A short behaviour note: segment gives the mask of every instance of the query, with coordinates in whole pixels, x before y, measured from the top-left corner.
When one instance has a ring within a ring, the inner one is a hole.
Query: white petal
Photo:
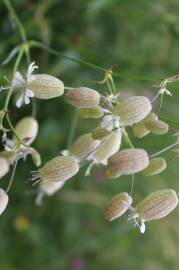
[[[25,104],[29,104],[30,102],[30,100],[28,96],[26,94],[24,99],[25,103]]]
[[[29,97],[34,97],[34,92],[30,89],[26,89],[26,95]]]
[[[15,87],[21,87],[25,82],[25,81],[22,76],[20,72],[17,71],[14,76],[13,80],[12,81],[12,86]]]
[[[19,108],[22,106],[24,98],[24,96],[22,93],[17,100],[16,102],[16,106]]]
[[[35,62],[33,62],[29,65],[27,75],[27,80],[28,82],[32,80],[31,74],[33,73],[34,69],[38,69],[38,66],[35,66]]]
[[[140,231],[142,234],[145,233],[145,224],[143,220],[141,222]]]

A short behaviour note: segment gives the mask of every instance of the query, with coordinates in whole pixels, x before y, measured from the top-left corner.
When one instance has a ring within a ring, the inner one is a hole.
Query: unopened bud
[[[168,124],[162,121],[158,120],[151,120],[153,121],[149,121],[146,123],[146,127],[150,132],[151,130],[151,133],[158,135],[166,134],[168,132],[169,128]]]
[[[121,125],[126,126],[130,126],[139,122],[145,118],[151,111],[152,107],[150,102],[149,99],[143,96],[132,96],[128,98],[127,98],[117,105],[114,109],[114,114],[118,115],[120,117],[120,121]]]
[[[41,164],[41,157],[39,153],[40,152],[38,152],[33,148],[31,152],[31,156],[34,163],[38,168]]]
[[[169,214],[175,209],[178,204],[179,200],[178,201],[178,196],[175,190],[171,189],[164,189],[152,193],[150,194],[136,206],[137,213],[140,219],[144,221],[149,221],[163,218]]]
[[[30,117],[26,117],[22,119],[16,124],[15,130],[18,136],[21,140],[22,141],[27,145],[33,144],[32,143],[35,139],[37,135],[38,131],[38,123],[34,118]],[[16,137],[14,136],[13,140],[16,141],[17,141]]]
[[[66,101],[70,103],[70,104],[79,108],[89,108],[98,106],[100,102],[100,94],[96,91],[86,87],[78,87],[80,88],[75,88],[71,90],[68,90],[65,96]]]
[[[39,178],[44,181],[50,182],[54,182],[65,181],[73,177],[79,171],[79,167],[77,159],[73,157],[69,156],[58,156],[49,161],[40,169],[39,170],[36,176],[36,178]]]
[[[40,99],[49,99],[57,97],[63,95],[64,91],[64,85],[62,81],[50,75],[44,74],[35,74],[37,75],[33,75],[33,80],[27,82],[27,88],[32,90],[35,96],[36,97]]]
[[[142,138],[151,132],[150,131],[150,130],[147,129],[145,125],[148,121],[154,120],[158,120],[158,118],[156,114],[154,113],[149,113],[143,120],[133,126],[133,132],[134,136],[138,138]]]
[[[78,138],[77,139],[69,150],[70,155],[72,155],[74,156],[80,161],[88,157],[96,150],[100,143],[100,140],[94,140],[91,133],[87,133],[87,134],[82,135]]]
[[[13,151],[4,151],[0,152],[0,157],[6,159],[9,164],[13,164],[17,156],[17,153],[16,152],[12,150]]]
[[[0,178],[4,177],[8,172],[9,170],[9,164],[7,160],[1,157],[0,158]]]
[[[150,160],[149,165],[142,173],[146,176],[148,176],[155,175],[160,173],[164,170],[166,169],[166,163],[165,159],[161,158],[154,158]]]
[[[91,118],[97,119],[102,117],[104,113],[101,107],[99,106],[95,106],[97,107],[87,108],[81,108],[80,111],[80,116],[82,119],[86,119]]]
[[[112,199],[109,203],[106,209],[105,214],[105,218],[110,221],[112,221],[123,215],[128,209],[131,206],[132,202],[132,198],[128,193],[124,192],[122,193],[120,193],[114,197]]]
[[[121,132],[115,131],[117,132],[111,132],[111,134],[105,139],[104,140],[95,153],[93,159],[98,163],[107,164],[107,162],[108,158],[114,154],[119,150],[121,143]]]
[[[137,173],[145,169],[149,164],[149,159],[148,155],[146,151],[142,149],[127,149],[120,151],[115,154],[108,159],[108,167],[107,165],[106,175],[110,177],[110,178],[114,178],[118,177],[122,175],[129,175]]]
[[[8,196],[6,192],[2,189],[0,187],[0,215],[3,213],[7,206],[8,202]]]

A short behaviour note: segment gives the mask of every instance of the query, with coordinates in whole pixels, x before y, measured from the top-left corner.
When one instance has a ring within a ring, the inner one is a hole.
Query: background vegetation
[[[169,217],[161,221],[148,224],[146,233],[142,236],[122,218],[112,223],[106,222],[103,217],[103,210],[108,199],[118,192],[130,190],[131,179],[127,177],[112,181],[105,180],[99,170],[94,170],[91,177],[84,177],[84,169],[80,173],[52,198],[45,198],[43,205],[39,208],[34,204],[35,196],[35,190],[27,180],[30,176],[29,172],[35,168],[29,157],[26,163],[20,163],[15,177],[15,181],[10,193],[10,202],[6,211],[0,218],[0,269],[5,270],[23,269],[63,270],[79,269],[92,270],[124,270],[177,270],[179,262],[179,247],[178,243],[179,233],[179,208]],[[13,5],[27,33],[28,39],[38,40],[68,55],[94,63],[105,68],[109,68],[114,65],[114,71],[126,75],[115,79],[118,90],[124,95],[142,93],[149,96],[157,90],[153,85],[161,82],[149,78],[154,76],[164,78],[179,73],[178,57],[179,31],[179,2],[175,0],[130,1],[114,0],[13,0]],[[43,101],[37,100],[37,118],[40,124],[40,131],[34,145],[41,153],[43,162],[58,154],[63,149],[67,148],[69,131],[75,120],[73,108],[64,102],[63,97],[53,100]],[[31,53],[32,58],[39,67],[39,72],[52,74],[62,79],[67,86],[74,86],[83,85],[106,92],[105,86],[101,86],[94,81],[103,79],[104,73],[50,54],[43,50],[33,49]],[[152,191],[168,187],[178,189],[179,172],[178,167],[178,159],[171,161],[172,153],[164,155],[168,161],[168,169],[159,175],[147,178],[137,175],[134,191],[136,201]],[[11,49],[22,41],[17,27],[7,11],[2,1],[0,1],[0,61],[4,60]],[[179,122],[178,116],[179,84],[171,85],[173,96],[165,99],[161,115]],[[172,138],[168,135],[158,137],[153,135],[141,140],[133,141],[135,145],[143,147],[151,153],[158,150],[172,142]],[[84,121],[80,120],[77,125],[75,136],[91,130],[92,126],[97,125],[96,121]],[[27,106],[19,112],[11,101],[14,122],[31,113],[31,106]],[[4,84],[3,75],[11,79],[12,69],[12,63],[0,68],[0,83]],[[1,180],[1,186],[6,187],[9,176]],[[21,66],[21,71],[26,69],[25,59]],[[0,99],[2,106],[5,92]],[[138,78],[131,76],[138,74]],[[171,127],[177,128],[177,125]]]

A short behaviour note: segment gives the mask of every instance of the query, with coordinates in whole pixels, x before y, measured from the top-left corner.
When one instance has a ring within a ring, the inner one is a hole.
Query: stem
[[[12,124],[8,115],[6,115],[6,118],[9,125],[14,135],[19,143],[26,147],[28,147],[20,138],[17,133]]]
[[[129,137],[127,132],[126,131],[124,127],[120,129],[122,130],[120,131],[122,131],[126,141],[129,145],[131,148],[135,148],[134,147]]]
[[[129,192],[130,196],[131,196],[133,192],[134,188],[134,184],[135,174],[132,174],[131,186],[130,193]]]
[[[22,40],[24,41],[22,42],[26,42],[27,40],[26,34],[23,27],[21,22],[18,17],[10,1],[8,0],[3,0],[4,3],[9,12],[16,22],[20,32]]]
[[[11,86],[6,97],[5,102],[3,109],[3,113],[1,114],[0,123],[0,127],[4,126],[3,125],[3,121],[4,117],[5,114],[8,109],[8,107],[10,100],[13,90],[12,84]],[[13,80],[15,73],[17,70],[23,55],[24,51],[25,50],[21,49],[20,50],[14,65],[12,79]]]
[[[72,123],[72,124],[70,128],[68,139],[67,144],[67,149],[69,149],[72,144],[72,143],[74,139],[76,129],[78,121],[79,116],[79,112],[76,108],[73,114]]]
[[[152,158],[157,156],[169,150],[175,146],[179,144],[179,141],[176,142],[172,144],[167,147],[163,148],[163,149],[155,153],[150,155],[149,157]]]
[[[19,158],[18,154],[13,168],[13,169],[9,183],[6,189],[6,193],[8,193],[10,189],[13,182],[16,170]]]
[[[59,56],[71,61],[75,62],[79,64],[84,65],[96,70],[103,72],[107,72],[107,69],[104,68],[90,62],[80,59],[74,58],[57,51],[58,50],[53,49],[42,43],[37,41],[32,41],[34,40],[30,41],[29,40],[28,45],[29,47],[33,47],[40,48],[47,51],[52,54]],[[113,76],[119,78],[136,80],[151,81],[159,81],[164,79],[164,77],[150,77],[134,75],[129,74],[125,74],[114,72],[113,71]]]

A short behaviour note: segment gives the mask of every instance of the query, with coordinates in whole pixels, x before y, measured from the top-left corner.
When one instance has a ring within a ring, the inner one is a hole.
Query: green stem
[[[150,155],[150,156],[148,157],[153,158],[171,149],[177,145],[179,144],[179,141],[176,142],[170,145],[155,153]]]
[[[13,169],[10,180],[6,189],[6,193],[8,193],[10,189],[13,182],[16,170],[19,158],[18,154],[13,168]]]
[[[4,3],[9,12],[16,22],[20,32],[23,42],[26,42],[27,40],[26,34],[23,27],[21,22],[18,17],[10,1],[8,0],[3,0]]]
[[[127,132],[126,131],[124,127],[122,128],[121,129],[122,133],[123,132],[124,137],[126,141],[129,145],[131,148],[135,148],[134,147],[129,137]]]
[[[8,121],[9,126],[11,129],[14,135],[19,143],[20,144],[26,147],[28,147],[28,145],[27,145],[21,140],[13,126],[8,115],[6,115],[7,123]]]
[[[6,97],[4,106],[2,112],[3,112],[0,117],[0,126],[2,129],[3,125],[3,120],[6,113],[8,109],[8,107],[10,100],[13,90],[12,84],[11,86]],[[13,80],[15,73],[17,70],[23,55],[24,51],[22,48],[21,48],[18,55],[14,65],[12,79]]]
[[[29,40],[28,45],[29,47],[33,47],[40,48],[47,51],[52,54],[62,57],[66,59],[77,63],[83,65],[87,66],[91,68],[102,72],[106,72],[108,70],[104,68],[90,62],[80,59],[74,58],[57,51],[58,50],[53,49],[42,43],[37,41],[32,41],[34,40],[30,41]],[[163,77],[150,77],[134,75],[129,74],[125,74],[114,72],[113,73],[113,77],[115,77],[125,79],[139,80],[150,81],[157,81],[162,80],[165,78]]]

